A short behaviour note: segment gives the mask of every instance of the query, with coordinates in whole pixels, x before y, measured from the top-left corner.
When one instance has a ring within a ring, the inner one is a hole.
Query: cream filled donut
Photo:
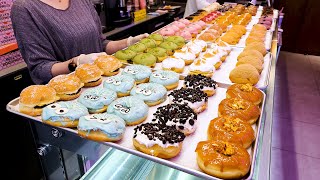
[[[109,114],[113,114],[118,116],[122,118],[126,123],[128,125],[134,125],[138,124],[142,122],[147,118],[148,112],[149,107],[145,104],[143,100],[139,99],[138,97],[128,96],[129,97],[124,97],[117,99],[111,103],[108,107],[107,111]]]
[[[166,159],[172,158],[178,155],[182,147],[182,143],[185,137],[185,135],[177,130],[174,126],[166,126],[162,124],[152,123],[144,123],[134,128],[133,145],[137,150],[150,155]]]
[[[173,56],[178,59],[182,59],[185,63],[185,65],[189,65],[196,59],[196,55],[193,53],[191,49],[184,49],[184,48],[181,50],[177,50],[174,54]]]
[[[90,113],[101,113],[106,111],[109,104],[117,98],[117,94],[115,91],[101,87],[95,87],[97,88],[92,88],[88,89],[82,93],[78,99],[78,101],[86,107]]]
[[[168,96],[169,96],[170,103],[184,104],[186,103],[190,108],[194,110],[195,113],[199,113],[204,111],[207,108],[208,98],[207,94],[198,89],[184,88],[180,88],[180,89],[172,91]]]
[[[153,114],[154,116],[155,117],[151,120],[154,122],[161,123],[170,126],[175,126],[177,130],[185,134],[186,135],[192,134],[196,129],[197,114],[187,105],[185,104],[178,104],[174,103],[172,104],[168,104],[164,106],[157,108],[157,112]]]
[[[135,83],[134,79],[130,76],[126,75],[115,75],[117,76],[107,77],[105,80],[103,84],[104,88],[106,88],[114,91],[117,92],[118,97],[128,96],[129,95],[131,90],[135,84]]]
[[[175,73],[177,72],[166,70],[158,70],[154,72],[153,72],[150,77],[150,82],[160,84],[166,87],[167,90],[171,90],[176,88],[178,86],[179,80],[179,74]]]
[[[54,126],[63,127],[77,127],[78,123],[80,117],[88,115],[89,113],[86,107],[80,103],[76,101],[68,101],[64,102],[60,102],[54,103],[49,105],[44,108],[41,116],[44,123],[47,124]]]
[[[127,75],[131,76],[135,80],[136,84],[144,83],[149,81],[149,78],[152,72],[150,68],[146,66],[140,65],[129,65],[131,66],[126,66],[123,70],[121,74],[123,75]]]
[[[112,114],[102,113],[100,114],[93,114],[85,116],[82,116],[79,120],[78,127],[77,125],[78,133],[79,135],[87,139],[98,141],[106,142],[107,141],[117,141],[123,138],[126,126],[125,121],[121,118]]]
[[[217,87],[218,87],[217,82],[210,78],[202,75],[189,75],[185,77],[184,86],[187,88],[198,89],[204,92],[209,96],[211,96],[215,94]]]
[[[174,71],[178,73],[182,73],[184,69],[185,65],[185,61],[181,59],[175,58],[169,58],[165,59],[162,63],[162,69],[165,70],[170,70]]]
[[[133,96],[138,97],[138,98],[143,100],[146,104],[150,106],[154,106],[159,104],[165,101],[167,96],[167,90],[163,85],[154,83],[143,83],[136,86],[131,90],[130,95]]]

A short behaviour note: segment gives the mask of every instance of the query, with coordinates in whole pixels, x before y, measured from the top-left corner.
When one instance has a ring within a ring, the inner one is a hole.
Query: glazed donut
[[[82,93],[78,99],[78,103],[79,102],[85,106],[88,109],[89,113],[101,113],[106,111],[109,104],[117,98],[117,94],[115,91],[101,87],[95,87],[97,88],[92,88],[88,89]]]
[[[135,83],[134,79],[130,76],[124,75],[115,75],[117,76],[107,77],[105,80],[103,84],[104,88],[110,89],[116,92],[117,92],[118,97],[128,96],[129,95],[131,90],[135,84]]]
[[[227,117],[220,116],[212,120],[211,120],[209,125],[207,135],[208,133],[208,140],[220,140],[228,142],[241,144],[244,148],[248,148],[252,143],[255,139],[255,133],[251,125],[237,118]]]
[[[131,76],[135,80],[136,84],[145,83],[149,81],[149,78],[152,72],[150,68],[146,66],[140,65],[129,65],[131,66],[126,66],[123,70],[121,74],[123,75],[127,75]]]
[[[258,106],[255,105],[251,102],[244,99],[236,98],[228,98],[221,101],[218,108],[219,116],[228,116],[241,119],[242,120],[249,123],[250,124],[252,124],[256,122],[260,114],[260,110]]]
[[[19,103],[19,111],[22,113],[32,116],[37,116],[41,115],[43,107],[44,107],[59,100],[59,98],[53,88],[45,85],[30,85],[22,90],[20,94]]]
[[[263,97],[263,93],[258,89],[250,84],[234,84],[230,86],[229,86],[226,93],[226,97],[229,98],[239,98],[244,99],[250,101],[254,104],[258,106],[262,101]]]
[[[123,65],[121,61],[115,57],[111,55],[107,55],[103,56],[99,56],[94,62],[103,72],[103,76],[112,76],[118,74],[121,67]]]
[[[60,100],[72,100],[77,98],[80,96],[81,88],[85,85],[81,81],[76,75],[72,74],[68,74],[66,75],[59,75],[54,77],[48,82],[48,86],[54,88],[57,94],[60,98]]]
[[[131,96],[135,96],[141,99],[149,106],[154,106],[159,104],[165,101],[167,96],[167,90],[163,85],[154,83],[143,83],[136,86],[131,90],[130,94]]]
[[[185,137],[185,135],[177,130],[176,130],[174,126],[166,126],[162,124],[148,123],[144,123],[134,128],[133,145],[137,150],[150,155],[165,159],[168,159],[177,156],[181,150],[183,141]]]
[[[192,109],[197,113],[203,112],[206,108],[207,108],[208,98],[207,94],[198,89],[185,88],[181,88],[177,90],[175,90],[169,93],[169,99],[170,103],[174,103],[183,104],[185,103]]]
[[[101,71],[97,65],[93,64],[82,64],[78,66],[75,71],[75,75],[84,83],[84,87],[91,87],[100,85],[102,82],[102,76],[103,72]]]
[[[68,101],[64,102],[60,102],[54,103],[47,106],[43,109],[42,115],[42,119],[43,123],[59,127],[77,127],[78,123],[80,117],[84,116],[89,115],[87,108],[80,103],[76,101]]]
[[[122,118],[126,123],[128,125],[134,125],[138,124],[142,122],[146,119],[148,115],[148,111],[149,107],[144,103],[144,101],[136,97],[130,96],[126,97],[124,97],[117,99],[111,103],[108,107],[107,111],[109,114],[113,114],[118,116]]]
[[[211,140],[207,141],[203,141],[199,142],[196,149],[197,157],[197,163],[200,169],[206,173],[213,176],[224,179],[237,179],[242,177],[246,175],[249,171],[251,163],[249,154],[246,149],[239,144],[225,142],[220,140]]]
[[[175,72],[167,70],[158,70],[154,72],[153,72],[150,77],[150,82],[156,83],[165,86],[167,90],[171,90],[176,88],[178,86],[179,80],[179,74],[178,74]]]
[[[197,89],[198,89],[206,93],[209,97],[214,95],[218,86],[217,83],[217,82],[210,78],[202,75],[189,75],[185,77],[184,82],[184,87],[188,88]]]
[[[96,141],[103,141],[101,142],[110,141],[116,141],[121,140],[123,136],[125,131],[126,125],[124,120],[117,116],[112,114],[102,113],[98,114],[93,114],[85,116],[82,116],[79,120],[78,126],[77,127],[79,136],[84,137],[84,138]]]
[[[185,104],[178,104],[174,103],[172,104],[168,104],[164,106],[157,108],[157,110],[154,114],[153,113],[154,117],[152,120],[153,122],[160,123],[170,126],[175,126],[177,130],[185,134],[185,135],[189,135],[193,133],[196,129],[197,114],[187,105]]]

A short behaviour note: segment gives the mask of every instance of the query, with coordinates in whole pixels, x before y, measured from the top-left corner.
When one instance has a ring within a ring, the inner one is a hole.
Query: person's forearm
[[[127,39],[123,39],[123,40],[114,41],[110,41],[106,46],[106,53],[108,54],[112,54],[119,50],[123,49],[127,47]]]
[[[56,75],[66,74],[70,73],[70,71],[68,67],[69,63],[72,63],[70,62],[74,60],[73,59],[69,59],[71,60],[68,60],[64,62],[62,62],[56,63],[52,66],[51,71],[53,77],[58,76]]]

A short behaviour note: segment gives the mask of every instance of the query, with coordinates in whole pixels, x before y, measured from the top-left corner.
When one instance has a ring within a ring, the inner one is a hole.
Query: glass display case
[[[187,180],[202,179],[193,175],[184,172],[138,156],[113,148],[109,147],[104,144],[84,139],[78,136],[76,131],[72,129],[57,128],[44,124],[39,120],[32,120],[25,116],[20,117],[28,121],[33,130],[33,135],[38,145],[38,152],[40,156],[44,173],[48,179],[126,179],[151,179],[155,180],[166,179],[182,179]],[[265,107],[261,115],[261,131],[258,140],[258,147],[255,159],[254,168],[252,179],[269,179],[270,175],[271,147],[272,131],[275,75],[275,71],[279,48],[278,39],[278,28],[273,32],[272,45],[270,51],[272,55],[271,69],[269,76],[269,85],[264,91],[266,95],[265,103]],[[8,106],[7,110],[12,111]]]

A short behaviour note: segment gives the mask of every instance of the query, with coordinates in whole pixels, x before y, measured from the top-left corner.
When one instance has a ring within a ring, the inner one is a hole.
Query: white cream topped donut
[[[171,103],[184,104],[186,103],[190,108],[194,110],[194,112],[199,113],[203,111],[207,108],[208,97],[207,94],[202,91],[198,89],[184,88],[180,88],[180,89],[172,91],[168,96],[169,96],[169,102]]]
[[[134,128],[133,144],[136,149],[147,154],[158,157],[162,158],[167,159],[174,157],[179,154],[181,150],[183,141],[185,137],[185,135],[177,130],[174,126],[168,126],[158,123],[144,123]]]
[[[201,40],[194,40],[193,43],[201,47],[202,48],[202,52],[206,51],[207,47],[207,43],[205,41]]]
[[[191,41],[190,42],[186,44],[187,45],[183,47],[182,50],[184,50],[184,48],[187,48],[193,53],[197,56],[201,53],[199,52],[202,52],[203,48],[198,44],[194,43],[196,42]]]
[[[201,74],[208,77],[212,77],[213,74],[215,70],[215,68],[212,64],[208,63],[206,59],[202,58],[195,60],[189,67],[190,74]]]
[[[185,61],[181,59],[175,58],[169,58],[165,59],[162,63],[162,68],[165,70],[170,70],[174,71],[178,73],[182,73],[185,66]]]
[[[192,52],[192,50],[188,48],[183,48],[180,50],[176,50],[173,56],[178,59],[180,59],[184,60],[185,64],[185,65],[189,65],[190,64],[195,60],[197,56],[196,57],[196,53]]]
[[[157,110],[154,114],[153,113],[154,117],[152,120],[153,122],[162,123],[169,126],[175,126],[177,130],[185,134],[186,135],[193,133],[196,129],[197,114],[187,105],[185,104],[178,104],[174,103],[172,104],[168,104],[164,106],[157,108]]]

